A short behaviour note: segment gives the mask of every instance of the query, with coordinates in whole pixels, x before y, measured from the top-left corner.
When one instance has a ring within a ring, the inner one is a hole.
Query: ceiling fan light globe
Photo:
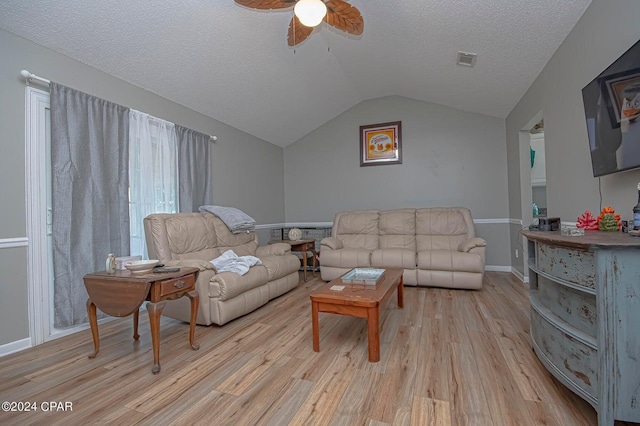
[[[300,23],[308,27],[314,27],[320,24],[323,20],[327,12],[326,4],[321,0],[299,0],[294,7],[294,12]]]

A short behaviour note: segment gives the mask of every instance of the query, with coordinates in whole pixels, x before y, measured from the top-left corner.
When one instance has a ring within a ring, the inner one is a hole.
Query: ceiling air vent
[[[477,54],[472,53],[468,53],[459,51],[458,53],[457,60],[457,64],[463,66],[472,67],[475,65]]]

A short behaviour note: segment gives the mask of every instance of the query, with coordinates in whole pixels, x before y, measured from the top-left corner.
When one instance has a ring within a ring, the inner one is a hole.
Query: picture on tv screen
[[[640,167],[640,41],[634,45],[582,90],[583,99],[591,156],[594,177],[600,176]]]

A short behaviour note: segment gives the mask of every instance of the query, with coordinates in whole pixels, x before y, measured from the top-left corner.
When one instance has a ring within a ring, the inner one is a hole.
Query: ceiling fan
[[[326,16],[322,19],[330,25],[338,29],[357,36],[363,32],[364,22],[359,10],[355,7],[343,0],[321,0],[326,7]],[[296,4],[298,0],[235,0],[236,3],[249,8],[264,10],[283,9],[293,8]],[[295,46],[308,38],[313,31],[313,27],[303,25],[298,17],[294,14],[289,25],[287,40],[289,46]]]

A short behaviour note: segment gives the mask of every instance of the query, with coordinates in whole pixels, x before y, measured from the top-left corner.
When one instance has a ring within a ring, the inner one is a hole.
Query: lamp
[[[326,4],[321,0],[299,0],[294,7],[294,13],[302,24],[308,27],[314,27],[320,24],[324,18],[327,12]]]

